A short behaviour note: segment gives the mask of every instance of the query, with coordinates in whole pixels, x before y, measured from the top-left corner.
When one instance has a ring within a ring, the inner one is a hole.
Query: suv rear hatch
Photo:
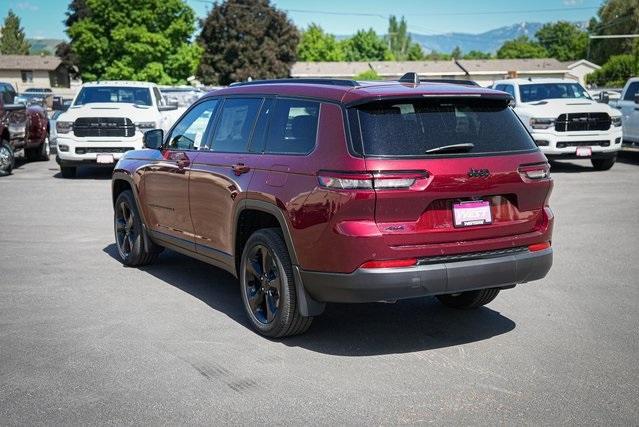
[[[519,120],[508,106],[508,98],[469,96],[422,97],[418,98],[379,100],[351,107],[348,112],[353,150],[365,158],[367,171],[372,175],[376,195],[375,220],[387,244],[397,248],[413,248],[426,245],[453,244],[456,252],[464,252],[464,242],[510,236],[507,246],[518,247],[517,238],[542,228],[547,220],[544,209],[552,187],[548,164]]]

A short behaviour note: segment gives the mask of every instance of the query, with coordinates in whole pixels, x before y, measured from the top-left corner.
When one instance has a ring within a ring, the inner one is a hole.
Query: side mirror
[[[598,99],[599,97],[598,101],[599,103],[603,103],[608,104],[610,101],[610,97],[607,91],[601,91],[599,94]]]
[[[509,104],[509,106],[514,108],[516,106],[516,102],[514,98],[511,98],[509,101],[508,106]]]
[[[163,106],[158,106],[158,110],[161,111],[159,112],[176,110],[178,109],[178,105],[176,101],[175,103],[171,103]]]
[[[639,104],[639,92],[637,92],[636,94],[635,92],[634,101],[637,104]]]
[[[164,131],[161,129],[154,129],[148,131],[144,133],[143,138],[143,144],[145,148],[154,149],[158,150],[162,147],[164,138]]]

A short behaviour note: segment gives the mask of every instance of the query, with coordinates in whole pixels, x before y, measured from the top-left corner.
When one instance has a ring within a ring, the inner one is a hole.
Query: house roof
[[[52,71],[58,68],[61,63],[60,57],[52,56],[30,55],[0,55],[0,70],[39,70]]]
[[[563,62],[563,63],[568,69],[572,69],[577,66],[582,65],[584,65],[593,69],[594,70],[600,69],[601,67],[600,66],[585,59],[582,59],[575,62],[576,61],[571,61]]]
[[[400,76],[407,72],[415,72],[422,76],[439,76],[443,75],[464,76],[466,69],[471,75],[492,74],[505,74],[512,70],[521,73],[564,73],[568,71],[568,65],[552,58],[542,58],[540,59],[497,59],[473,60],[417,61],[386,61],[356,62],[298,62],[293,65],[290,76],[301,78],[306,77],[310,78],[319,77],[351,77],[373,68],[382,77]]]
[[[421,75],[439,75],[443,74],[456,75],[464,75],[463,71],[451,60],[449,61],[381,61],[359,62],[298,62],[293,65],[291,72],[291,77],[351,77],[371,69],[374,69],[381,77],[402,75],[408,71],[416,72]]]

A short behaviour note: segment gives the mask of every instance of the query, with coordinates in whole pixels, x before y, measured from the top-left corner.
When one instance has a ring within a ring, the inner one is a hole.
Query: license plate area
[[[576,156],[581,157],[590,157],[592,154],[592,148],[590,147],[577,147],[576,150]]]
[[[475,200],[471,201],[466,201],[455,203],[453,205],[453,213],[454,225],[456,228],[492,224],[492,216],[489,201],[479,200]]]
[[[96,162],[99,164],[110,164],[114,163],[114,156],[111,154],[97,154],[96,158]]]

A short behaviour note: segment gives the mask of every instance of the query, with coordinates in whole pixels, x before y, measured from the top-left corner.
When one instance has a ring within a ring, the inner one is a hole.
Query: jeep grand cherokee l
[[[127,267],[151,263],[164,246],[227,270],[239,278],[243,305],[253,327],[260,333],[275,338],[304,332],[329,302],[376,302],[434,295],[446,306],[468,309],[492,302],[501,289],[543,278],[551,267],[553,215],[548,205],[552,184],[546,159],[509,106],[510,98],[506,93],[471,86],[393,82],[368,83],[346,80],[282,80],[239,84],[204,96],[187,110],[165,137],[160,129],[145,133],[145,149],[127,152],[115,166],[112,184],[115,237],[120,258]]]

